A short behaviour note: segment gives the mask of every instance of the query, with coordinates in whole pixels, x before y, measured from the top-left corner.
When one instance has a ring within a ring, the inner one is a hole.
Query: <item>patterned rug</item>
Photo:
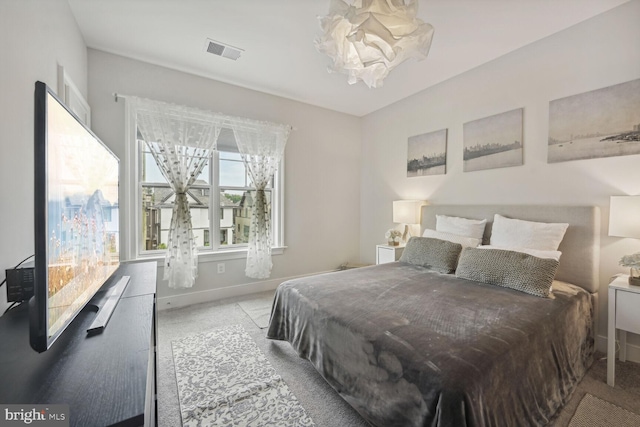
[[[569,424],[569,427],[608,427],[612,426],[621,427],[635,427],[640,426],[640,415],[634,413],[587,393],[583,398],[578,406],[574,415]]]
[[[275,371],[253,340],[241,325],[233,325],[202,334],[192,335],[172,342],[172,346],[183,427],[216,425],[233,426],[292,426],[301,427],[314,426],[313,422],[279,375]]]

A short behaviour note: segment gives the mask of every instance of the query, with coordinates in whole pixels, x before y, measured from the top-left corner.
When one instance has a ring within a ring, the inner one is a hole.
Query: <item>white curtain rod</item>
[[[114,92],[114,93],[111,94],[114,96],[114,101],[117,102],[119,98],[124,99],[128,98],[128,96],[120,94]]]
[[[118,99],[127,99],[131,96],[120,94],[116,92],[115,92],[111,94],[114,96],[114,101],[118,103]],[[233,116],[223,115],[226,121],[227,120],[233,120]],[[289,125],[286,126],[289,126],[292,131],[297,131],[297,128]],[[260,122],[257,119],[256,122]],[[255,119],[251,119],[249,120],[253,120]],[[276,124],[278,123],[273,123]]]

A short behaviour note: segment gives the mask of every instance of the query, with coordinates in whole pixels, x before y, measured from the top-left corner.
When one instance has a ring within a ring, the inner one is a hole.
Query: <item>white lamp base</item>
[[[409,224],[405,224],[404,232],[402,238],[403,242],[406,244],[411,236]]]

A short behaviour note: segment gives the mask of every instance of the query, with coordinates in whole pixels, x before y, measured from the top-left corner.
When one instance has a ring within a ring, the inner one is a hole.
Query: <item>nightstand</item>
[[[640,286],[634,286],[629,284],[628,279],[629,275],[619,274],[612,278],[608,290],[608,323],[607,356],[607,384],[613,387],[615,382],[615,362],[616,330],[619,330],[619,341],[620,345],[619,358],[622,362],[626,361],[626,333],[629,332],[640,334]]]
[[[381,244],[376,246],[376,264],[382,264],[397,261],[401,256],[405,246],[392,246],[385,244]]]

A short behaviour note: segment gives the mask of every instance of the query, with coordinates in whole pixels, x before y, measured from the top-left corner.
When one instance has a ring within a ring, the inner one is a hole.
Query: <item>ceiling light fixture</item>
[[[333,64],[328,68],[328,72],[340,72],[348,75],[348,83],[353,84],[361,80],[369,87],[377,88],[382,86],[383,80],[393,68],[409,58],[424,59],[428,54],[434,31],[432,26],[416,18],[418,5],[417,0],[352,0],[348,2],[343,0],[331,0],[329,14],[319,18],[321,28],[324,34],[315,40],[316,49],[332,58]]]

